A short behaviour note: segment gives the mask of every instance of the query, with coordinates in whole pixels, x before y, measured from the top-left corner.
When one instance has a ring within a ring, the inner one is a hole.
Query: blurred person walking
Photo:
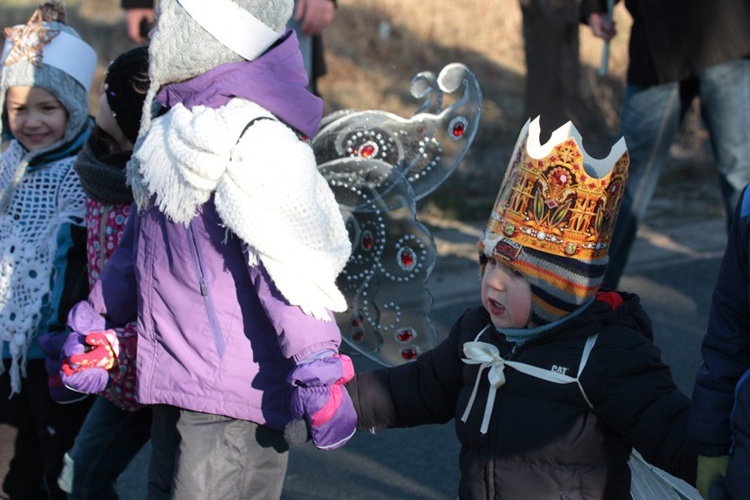
[[[624,271],[639,225],[646,213],[680,124],[690,104],[697,96],[700,100],[701,115],[709,133],[728,225],[743,188],[750,179],[750,2],[743,0],[625,0],[625,4],[633,19],[629,44],[629,63],[620,126],[631,155],[630,179],[610,252],[610,263],[604,283],[605,288],[615,289]]]
[[[542,137],[546,138],[550,132],[570,120],[578,124],[586,122],[580,115],[588,109],[581,97],[579,86],[580,63],[579,52],[580,45],[579,36],[580,23],[586,23],[591,29],[593,35],[607,41],[615,35],[615,27],[608,15],[606,3],[600,0],[519,0],[523,21],[522,27],[527,69],[525,96],[525,117],[543,116]]]

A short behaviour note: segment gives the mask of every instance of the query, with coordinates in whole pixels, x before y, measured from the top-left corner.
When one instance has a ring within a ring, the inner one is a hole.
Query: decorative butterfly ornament
[[[475,75],[464,64],[454,63],[445,67],[437,77],[431,72],[420,73],[412,79],[410,89],[413,96],[425,102],[410,119],[379,110],[342,110],[326,116],[312,144],[320,170],[334,192],[352,242],[352,254],[337,282],[349,305],[347,312],[336,314],[345,344],[376,362],[386,366],[393,366],[414,360],[421,353],[434,347],[441,340],[429,318],[433,300],[426,285],[436,261],[437,251],[431,232],[417,219],[416,202],[434,191],[455,171],[474,140],[481,116],[482,93]],[[446,97],[453,97],[452,102],[445,107]]]

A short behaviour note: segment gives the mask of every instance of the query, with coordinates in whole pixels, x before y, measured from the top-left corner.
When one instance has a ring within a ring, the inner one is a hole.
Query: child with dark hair
[[[0,99],[4,145],[0,167],[0,339],[3,360],[0,364],[0,419],[17,428],[15,451],[2,489],[12,498],[65,497],[56,484],[65,451],[69,449],[92,401],[79,395],[67,405],[57,404],[50,396],[44,354],[37,343],[40,333],[65,330],[68,310],[86,295],[85,248],[85,195],[73,166],[76,156],[90,133],[91,121],[88,112],[88,92],[97,62],[96,52],[72,28],[66,25],[64,7],[56,2],[48,2],[38,8],[26,24],[7,28],[1,64]]]
[[[122,54],[109,64],[102,89],[94,130],[78,156],[75,166],[88,199],[86,215],[89,286],[93,286],[106,262],[120,243],[133,202],[132,192],[126,181],[126,165],[131,156],[141,123],[141,113],[148,85],[148,47],[138,47]],[[68,360],[63,360],[61,379],[65,386],[81,393],[99,394],[75,440],[75,444],[66,455],[63,469],[58,482],[70,499],[101,498],[116,498],[115,485],[117,478],[150,437],[151,409],[138,404],[136,398],[136,357],[137,349],[134,319],[124,327],[110,330],[101,334],[115,337],[118,351],[112,367],[108,371],[71,369]],[[69,339],[67,333],[63,333],[63,349],[79,363],[98,355],[96,348],[86,353],[85,343],[75,336]],[[40,342],[57,344],[58,334],[47,334]]]

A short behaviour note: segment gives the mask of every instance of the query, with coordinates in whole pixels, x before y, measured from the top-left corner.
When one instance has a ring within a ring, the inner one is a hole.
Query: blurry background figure
[[[588,106],[582,98],[579,87],[580,60],[579,55],[579,27],[582,22],[590,25],[593,35],[608,41],[614,34],[614,25],[606,14],[606,2],[597,0],[520,0],[523,21],[522,28],[527,68],[525,98],[526,117],[533,118],[542,115],[542,137],[545,141],[551,132],[569,120],[577,124],[587,122],[586,113],[593,113],[593,106]]]
[[[626,265],[640,223],[647,211],[681,122],[691,103],[697,96],[700,100],[701,116],[709,133],[721,195],[728,223],[744,187],[750,180],[750,61],[750,4],[745,0],[718,0],[710,2],[699,0],[626,0],[625,4],[633,19],[629,43],[629,64],[627,72],[627,84],[621,117],[621,134],[625,137],[631,157],[630,175],[610,253],[610,262],[604,286],[611,289],[616,288]]]

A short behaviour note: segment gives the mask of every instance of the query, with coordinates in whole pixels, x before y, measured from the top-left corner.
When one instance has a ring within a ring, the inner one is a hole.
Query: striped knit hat
[[[601,285],[608,261],[608,251],[626,182],[629,159],[624,140],[620,138],[605,159],[590,158],[583,149],[581,136],[570,122],[557,129],[546,144],[539,145],[539,117],[523,126],[479,247],[483,255],[502,259],[531,283],[532,303],[531,327],[538,327],[562,319],[590,302]]]

